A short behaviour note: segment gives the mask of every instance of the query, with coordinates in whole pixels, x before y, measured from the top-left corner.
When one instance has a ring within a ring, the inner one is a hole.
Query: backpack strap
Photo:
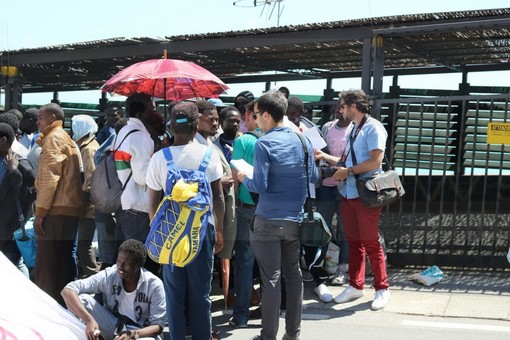
[[[205,173],[207,167],[210,161],[211,156],[212,152],[212,148],[210,145],[206,150],[203,157],[199,167],[198,170]]]
[[[124,137],[117,148],[112,150],[114,154],[120,147],[126,139],[130,134],[141,130],[138,129],[136,129],[129,131]],[[132,171],[131,171],[126,181],[122,186],[122,191],[124,191],[128,183],[132,176]],[[117,138],[118,134],[116,134],[115,139],[113,143],[113,148],[114,148]],[[107,176],[108,178],[108,173]]]
[[[134,129],[130,131],[124,136],[124,137],[116,149],[113,149],[114,152],[118,151],[118,150],[123,143],[130,134],[141,130],[137,129]],[[114,146],[115,146],[116,140],[118,136],[117,134],[115,137],[115,139],[113,145]]]
[[[169,147],[162,148],[167,164],[167,174],[175,171],[176,170],[174,166],[173,157]],[[205,152],[200,164],[198,170],[205,173],[206,170],[211,158],[212,152],[212,147],[208,147]],[[173,186],[173,176],[167,175],[166,183],[165,188],[165,194],[169,194],[168,190]]]
[[[166,147],[162,149],[166,160],[167,166],[167,176],[165,188],[165,195],[169,194],[168,190],[172,187],[173,183],[173,176],[168,175],[175,170],[175,168],[173,164],[173,159],[172,154],[169,147]]]

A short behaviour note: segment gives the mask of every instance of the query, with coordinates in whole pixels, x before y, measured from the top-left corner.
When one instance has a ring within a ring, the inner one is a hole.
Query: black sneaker
[[[235,317],[231,317],[229,321],[229,325],[235,328],[246,328],[248,327],[247,323],[239,323],[233,318]]]
[[[250,311],[249,315],[249,319],[261,319],[261,308],[260,306]]]

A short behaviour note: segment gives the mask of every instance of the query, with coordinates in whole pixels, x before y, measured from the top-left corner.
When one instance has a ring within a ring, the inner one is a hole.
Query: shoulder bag
[[[355,175],[356,179],[356,186],[358,191],[359,197],[365,206],[372,208],[384,207],[398,201],[405,193],[405,191],[398,175],[396,171],[392,170],[386,155],[384,158],[389,170],[381,173],[375,173],[372,177],[360,178],[359,175]],[[355,136],[350,138],[350,149],[353,165],[353,166],[357,165],[356,157],[353,149],[353,145],[357,134]]]
[[[303,215],[303,219],[299,226],[300,228],[300,239],[302,244],[306,246],[317,247],[323,247],[328,244],[331,239],[331,233],[327,224],[320,213],[313,211],[310,192],[309,179],[309,169],[308,165],[309,155],[308,150],[305,143],[304,138],[301,134],[296,133],[302,144],[304,150],[305,158],[304,156],[305,164],[306,176],[307,198],[305,202],[306,207],[306,211]]]

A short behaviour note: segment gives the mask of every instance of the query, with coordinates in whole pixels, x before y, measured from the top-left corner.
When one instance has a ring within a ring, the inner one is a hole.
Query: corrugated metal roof
[[[2,65],[18,65],[23,78],[24,92],[57,91],[67,89],[97,89],[120,69],[139,61],[161,57],[163,49],[167,49],[169,58],[194,61],[228,82],[268,81],[274,75],[274,71],[283,72],[278,76],[296,79],[359,76],[363,63],[363,51],[364,41],[374,36],[382,37],[384,48],[384,64],[385,74],[404,74],[471,70],[510,69],[510,8],[503,9],[437,13],[393,16],[248,30],[177,36],[161,38],[117,38],[32,49],[23,49],[15,51],[4,51],[0,61]]]

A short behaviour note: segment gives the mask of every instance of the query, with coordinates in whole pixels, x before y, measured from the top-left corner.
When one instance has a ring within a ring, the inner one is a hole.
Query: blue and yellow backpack
[[[165,194],[150,224],[150,231],[145,244],[150,258],[159,264],[168,264],[183,267],[189,264],[195,259],[201,248],[211,212],[211,196],[209,183],[205,172],[211,157],[212,148],[208,147],[197,170],[179,169],[174,168],[172,155],[169,148],[162,149],[167,162],[168,173],[165,188]]]

